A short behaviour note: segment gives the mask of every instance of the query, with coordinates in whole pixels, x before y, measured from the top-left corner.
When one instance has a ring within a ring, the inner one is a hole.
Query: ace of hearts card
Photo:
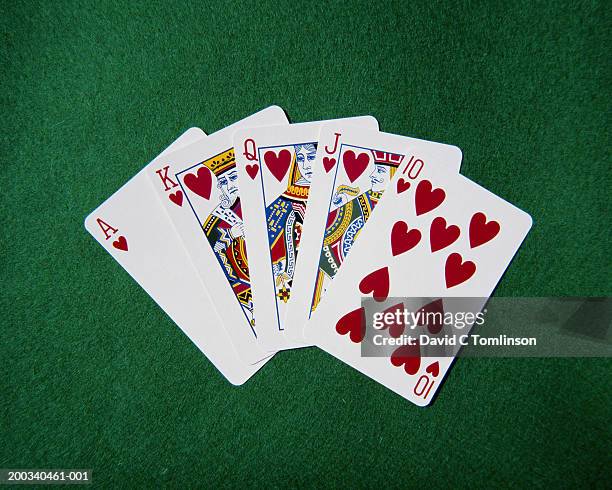
[[[160,233],[160,230],[167,230],[171,225],[156,196],[146,174],[148,170],[164,161],[173,160],[176,152],[187,147],[195,151],[207,137],[199,128],[191,128],[90,214],[85,220],[85,227],[95,240],[114,258],[166,313],[231,384],[242,385],[265,364],[266,360],[256,364],[245,363],[237,354],[212,305],[212,301],[178,236],[173,233]]]

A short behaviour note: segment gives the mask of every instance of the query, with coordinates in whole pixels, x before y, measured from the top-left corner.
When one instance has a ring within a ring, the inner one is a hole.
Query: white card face
[[[319,132],[323,124],[333,122],[336,127],[346,128],[352,125],[376,131],[379,127],[376,119],[370,116],[365,116],[327,121],[317,121],[273,127],[249,128],[237,131],[234,136],[240,193],[244,218],[251,284],[256,311],[258,325],[266,325],[266,330],[259,329],[260,338],[271,351],[301,346],[288,342],[283,333],[286,311],[292,300],[292,284],[299,253],[299,247],[304,215],[307,208],[311,181],[315,165]]]
[[[186,150],[173,154],[175,158],[164,161],[155,167],[151,167],[147,174],[163,207],[167,212],[176,232],[181,238],[192,259],[197,271],[207,287],[216,309],[240,357],[250,363],[258,362],[270,354],[259,339],[255,320],[249,270],[251,263],[247,260],[243,218],[243,208],[238,189],[238,179],[232,139],[234,132],[241,128],[289,124],[286,116],[280,107],[271,106],[209,136],[204,144],[195,151]]]
[[[302,334],[304,324],[315,310],[352,247],[361,237],[361,230],[372,215],[399,166],[409,161],[425,161],[454,173],[459,173],[462,157],[461,150],[454,146],[354,127],[343,128],[335,124],[322,126],[309,199],[310,204],[305,217],[300,248],[300,259],[297,264],[293,285],[294,300],[290,304],[286,317],[285,335],[293,340],[308,345]]]
[[[330,289],[304,329],[307,338],[326,351],[419,406],[427,405],[436,393],[455,357],[426,357],[420,347],[400,347],[387,357],[364,357],[361,350],[366,318],[361,302],[363,297],[375,298],[376,302],[400,297],[405,298],[411,311],[428,310],[441,299],[440,310],[454,314],[462,311],[458,298],[473,298],[469,311],[480,311],[491,294],[530,229],[532,221],[529,215],[466,178],[443,169],[442,161],[427,157],[421,162],[407,157],[400,167],[377,210],[333,282]],[[393,337],[409,334],[403,324]],[[446,333],[431,330],[428,324],[429,331],[439,336]]]
[[[138,173],[85,219],[85,228],[102,246],[138,283],[171,318],[231,384],[239,385],[248,380],[265,362],[253,366],[239,358],[212,305],[211,300],[194,268],[188,255],[178,236],[165,231],[170,229],[171,225],[156,196],[146,175],[147,170],[171,155],[173,151],[204,141],[206,135],[199,128],[190,128],[158,157]]]

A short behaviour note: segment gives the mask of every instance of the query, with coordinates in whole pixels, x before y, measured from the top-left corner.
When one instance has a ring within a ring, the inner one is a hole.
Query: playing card
[[[459,316],[464,298],[469,298],[470,312],[480,312],[530,229],[532,221],[528,214],[461,175],[445,170],[439,155],[421,158],[405,157],[376,211],[333,282],[328,292],[304,329],[306,339],[417,405],[427,405],[438,390],[455,356],[424,356],[419,343],[400,345],[387,357],[364,357],[362,351],[368,314],[361,302],[364,297],[375,303],[405,298],[412,311],[444,311]],[[392,336],[402,338],[408,330],[405,324],[391,324]],[[426,322],[426,327],[435,338],[442,338],[443,331]],[[471,325],[459,325],[458,321],[448,328],[464,328],[463,332],[467,334]],[[412,324],[413,332],[423,331],[425,327]],[[397,304],[384,311],[402,308]]]
[[[297,346],[286,342],[283,334],[285,314],[292,299],[292,283],[298,257],[304,215],[308,204],[310,184],[314,168],[319,132],[322,125],[331,121],[316,121],[280,126],[241,129],[234,134],[234,144],[248,255],[250,278],[258,325],[266,325],[266,330],[259,329],[260,338],[271,351]],[[365,116],[334,120],[335,127],[342,128],[353,125],[373,130],[378,130],[378,122],[372,116]]]
[[[211,305],[211,300],[193,266],[179,238],[172,233],[159,233],[170,227],[170,223],[157,198],[146,175],[147,170],[170,157],[173,151],[202,142],[206,135],[197,127],[187,131],[146,167],[139,172],[85,219],[85,228],[137,282],[172,319],[199,349],[232,384],[240,385],[250,378],[263,364],[252,365],[241,360],[233,348],[230,339]]]
[[[285,335],[297,342],[304,342],[302,327],[316,308],[329,285],[360,235],[361,230],[372,215],[378,203],[399,166],[410,161],[426,161],[455,173],[459,171],[462,157],[461,150],[455,146],[369,130],[357,127],[344,128],[332,122],[322,127],[312,181],[308,207],[304,221],[300,250],[300,259],[297,264],[293,282],[292,292],[294,299],[289,306],[286,318]]]
[[[211,296],[215,307],[240,357],[251,364],[271,355],[258,338],[258,330],[266,326],[256,326],[249,272],[251,260],[247,260],[243,218],[243,208],[238,189],[237,174],[232,137],[239,128],[289,124],[282,108],[271,106],[209,136],[204,144],[195,151],[188,149],[175,153],[176,159],[163,161],[148,170],[147,174],[163,207],[167,213],[175,229],[164,232],[176,232],[182,240]]]

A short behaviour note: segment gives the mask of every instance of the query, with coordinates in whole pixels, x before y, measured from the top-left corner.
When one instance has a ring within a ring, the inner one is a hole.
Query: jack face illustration
[[[202,164],[209,168],[217,179],[216,185],[219,191],[219,202],[204,222],[203,229],[217,259],[223,270],[226,277],[250,324],[254,325],[252,296],[244,236],[244,225],[240,200],[238,196],[237,175],[233,150],[229,150],[207,161]]]
[[[395,171],[395,167],[391,167],[383,164],[375,163],[374,168],[371,174],[370,173],[371,189],[372,191],[382,193],[386,188],[390,182],[391,178]]]
[[[374,165],[369,177],[371,188],[361,193],[359,188],[343,184],[338,185],[333,195],[328,216],[319,262],[319,270],[316,281],[312,304],[313,312],[319,302],[323,293],[335,275],[354,243],[359,233],[369,218],[374,208],[383,194],[404,156],[375,150],[368,150],[371,154]]]
[[[317,143],[294,144],[294,154],[289,171],[289,177],[285,191],[269,205],[266,208],[266,217],[268,228],[268,235],[277,300],[285,303],[289,300],[299,245],[300,238],[312,174],[312,166],[316,156]]]

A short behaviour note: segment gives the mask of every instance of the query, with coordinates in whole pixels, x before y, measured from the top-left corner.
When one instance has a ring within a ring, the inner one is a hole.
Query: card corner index
[[[236,129],[232,136],[232,143],[234,150],[237,164],[242,163],[243,158],[250,161],[256,161],[256,143],[253,134],[259,128],[247,127],[243,127]]]
[[[99,206],[87,215],[84,220],[83,223],[85,230],[89,233],[96,239],[97,231],[102,231],[106,235],[104,231],[104,226],[109,227],[106,229],[116,229],[111,225],[110,225],[100,211],[102,206]],[[108,240],[109,236],[105,238]]]

